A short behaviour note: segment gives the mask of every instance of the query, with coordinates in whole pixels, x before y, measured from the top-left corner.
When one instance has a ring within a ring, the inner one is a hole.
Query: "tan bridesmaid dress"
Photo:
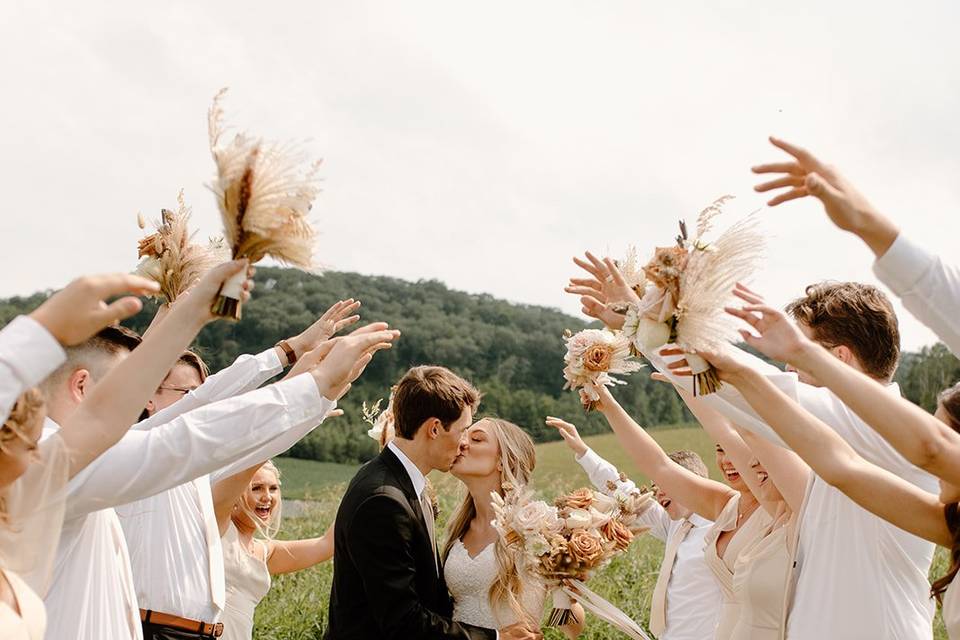
[[[735,566],[733,581],[734,596],[740,607],[738,621],[731,635],[731,640],[782,640],[785,636],[785,627],[790,579],[792,575],[792,564],[795,558],[797,517],[794,513],[790,516],[783,515],[764,532],[764,536],[751,547],[740,554]]]
[[[13,609],[6,603],[0,603],[0,636],[5,640],[43,640],[46,626],[46,617],[44,605],[40,597],[31,590],[24,581],[11,571],[0,570],[0,580],[5,579],[10,586],[18,608],[19,613]]]
[[[722,593],[721,609],[714,640],[729,640],[738,620],[740,609],[733,586],[734,569],[738,558],[745,550],[751,548],[764,534],[769,528],[772,518],[762,507],[757,507],[737,530],[738,510],[740,494],[738,493],[731,497],[705,537],[704,557],[706,563],[716,577]],[[717,542],[721,533],[737,529],[727,544],[722,559],[717,552]]]

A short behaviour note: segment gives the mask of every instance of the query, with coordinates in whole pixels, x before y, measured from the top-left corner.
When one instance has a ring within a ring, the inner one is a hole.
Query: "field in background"
[[[325,626],[332,571],[332,562],[311,569],[275,578],[273,587],[257,610],[255,637],[259,640],[311,640],[321,638]],[[276,460],[283,474],[283,493],[285,498],[306,499],[312,501],[304,517],[286,520],[280,537],[294,539],[321,535],[332,520],[346,484],[355,472],[356,466],[283,458]],[[622,609],[628,615],[646,625],[651,595],[662,557],[663,545],[653,537],[643,536],[589,583],[592,588]],[[586,476],[572,458],[571,452],[562,441],[537,445],[538,461],[534,485],[543,498],[589,484]],[[713,456],[713,444],[699,428],[651,429],[651,434],[669,451],[682,448],[696,450],[704,459],[713,478],[720,477]],[[615,464],[639,484],[649,483],[647,479],[638,473],[612,434],[586,437],[588,444],[602,456]],[[430,477],[437,489],[441,506],[440,527],[462,498],[458,482],[450,476],[435,473]],[[587,627],[581,637],[585,640],[612,640],[625,637],[601,622],[589,617]],[[946,554],[939,548],[931,575],[942,575],[946,565]],[[935,640],[948,639],[938,613]],[[558,640],[563,636],[549,629],[547,638]]]

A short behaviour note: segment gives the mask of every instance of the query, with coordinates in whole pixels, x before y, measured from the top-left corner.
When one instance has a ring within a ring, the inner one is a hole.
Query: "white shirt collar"
[[[710,526],[714,523],[706,519],[695,513],[691,513],[691,515],[687,519],[696,527]]]
[[[404,452],[391,441],[386,445],[398,458],[407,472],[410,478],[418,498],[421,498],[424,489],[426,484],[426,478],[416,465],[410,460]]]

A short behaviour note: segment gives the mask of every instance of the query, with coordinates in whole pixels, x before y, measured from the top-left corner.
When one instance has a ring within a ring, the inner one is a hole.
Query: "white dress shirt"
[[[40,324],[28,316],[18,316],[0,331],[0,424],[6,421],[16,401],[24,391],[39,384],[62,364],[66,357],[65,351],[56,339]]]
[[[417,495],[418,500],[422,498],[422,494],[426,485],[426,479],[424,475],[420,470],[395,443],[391,441],[386,445],[398,458],[410,477],[414,489]]]
[[[908,239],[901,233],[884,255],[875,261],[873,269],[876,276],[900,298],[905,306],[915,317],[932,330],[954,355],[960,356],[960,268],[949,264]]]
[[[305,374],[245,394],[200,407],[149,430],[133,430],[79,474],[69,483],[65,523],[55,562],[53,582],[45,600],[50,617],[46,640],[89,640],[141,638],[138,606],[125,538],[118,518],[112,507],[148,497],[218,469],[261,450],[264,444],[293,429],[304,435],[321,422],[335,404],[321,396],[311,375]],[[49,420],[44,435],[52,434],[58,427]]]
[[[719,615],[722,598],[721,590],[712,572],[704,560],[705,537],[713,523],[693,513],[688,520],[694,525],[678,547],[667,589],[666,602],[666,625],[658,640],[705,640],[713,637]],[[632,481],[621,482],[616,467],[599,456],[591,449],[576,460],[587,473],[593,485],[602,491],[607,491],[607,482],[615,482],[621,490],[629,491],[636,487]],[[672,537],[685,520],[671,520],[665,509],[655,502],[640,518],[640,522],[650,527],[649,533],[665,543]]]
[[[935,546],[866,511],[816,475],[809,485],[801,517],[796,569],[799,573],[788,621],[788,637],[792,640],[818,640],[829,638],[884,640],[931,638],[934,605],[929,595],[928,575]],[[866,460],[891,472],[929,493],[938,493],[938,479],[911,464],[828,389],[802,384],[794,373],[783,372],[741,350],[738,356],[747,359],[782,391],[837,432]],[[735,388],[725,384],[718,393],[702,396],[706,402],[736,424],[783,446],[783,440],[760,418]],[[666,367],[665,359],[656,354],[647,356],[652,365],[689,390],[690,380],[675,377]],[[897,384],[890,384],[887,392],[900,394]]]
[[[204,482],[209,484],[251,465],[238,466],[246,461],[246,456],[224,468],[158,494],[116,507],[130,556],[136,593],[140,608],[166,613],[189,619],[212,623],[217,622],[222,612],[214,603],[210,571],[223,572],[222,562],[212,567],[210,561],[222,556],[219,533],[214,541],[209,541],[197,483]],[[242,355],[230,366],[213,375],[179,401],[134,426],[135,430],[147,430],[173,418],[171,411],[186,411],[252,390],[282,371],[282,364],[272,347],[256,356]],[[255,453],[258,463],[288,449],[287,441],[302,434],[298,430],[282,435],[283,441],[269,443]]]

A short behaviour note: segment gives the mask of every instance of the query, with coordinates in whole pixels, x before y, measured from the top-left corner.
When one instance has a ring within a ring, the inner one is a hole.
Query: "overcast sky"
[[[912,236],[949,258],[955,255],[960,219],[960,2],[640,2],[494,1],[186,2],[138,3],[5,0],[0,7],[0,125],[4,141],[0,172],[5,204],[0,226],[5,248],[0,259],[0,297],[60,286],[79,273],[132,269],[136,261],[137,211],[153,219],[184,188],[202,237],[218,233],[219,221],[207,184],[214,170],[207,148],[206,109],[219,87],[232,87],[225,105],[231,122],[268,137],[308,139],[309,152],[324,159],[324,190],[314,208],[322,232],[318,255],[332,269],[416,279],[434,277],[457,289],[578,312],[578,302],[562,292],[574,254],[588,249],[620,255],[631,242],[646,250],[673,238],[677,217],[691,218],[719,194],[736,193],[740,211],[762,205],[748,167],[779,156],[765,141],[771,133],[802,143],[836,164]],[[768,266],[754,283],[779,305],[798,294],[806,283],[827,278],[873,281],[870,253],[856,240],[833,229],[816,203],[803,201],[765,212],[772,235]],[[931,333],[902,311],[904,346],[912,349],[934,341]]]

